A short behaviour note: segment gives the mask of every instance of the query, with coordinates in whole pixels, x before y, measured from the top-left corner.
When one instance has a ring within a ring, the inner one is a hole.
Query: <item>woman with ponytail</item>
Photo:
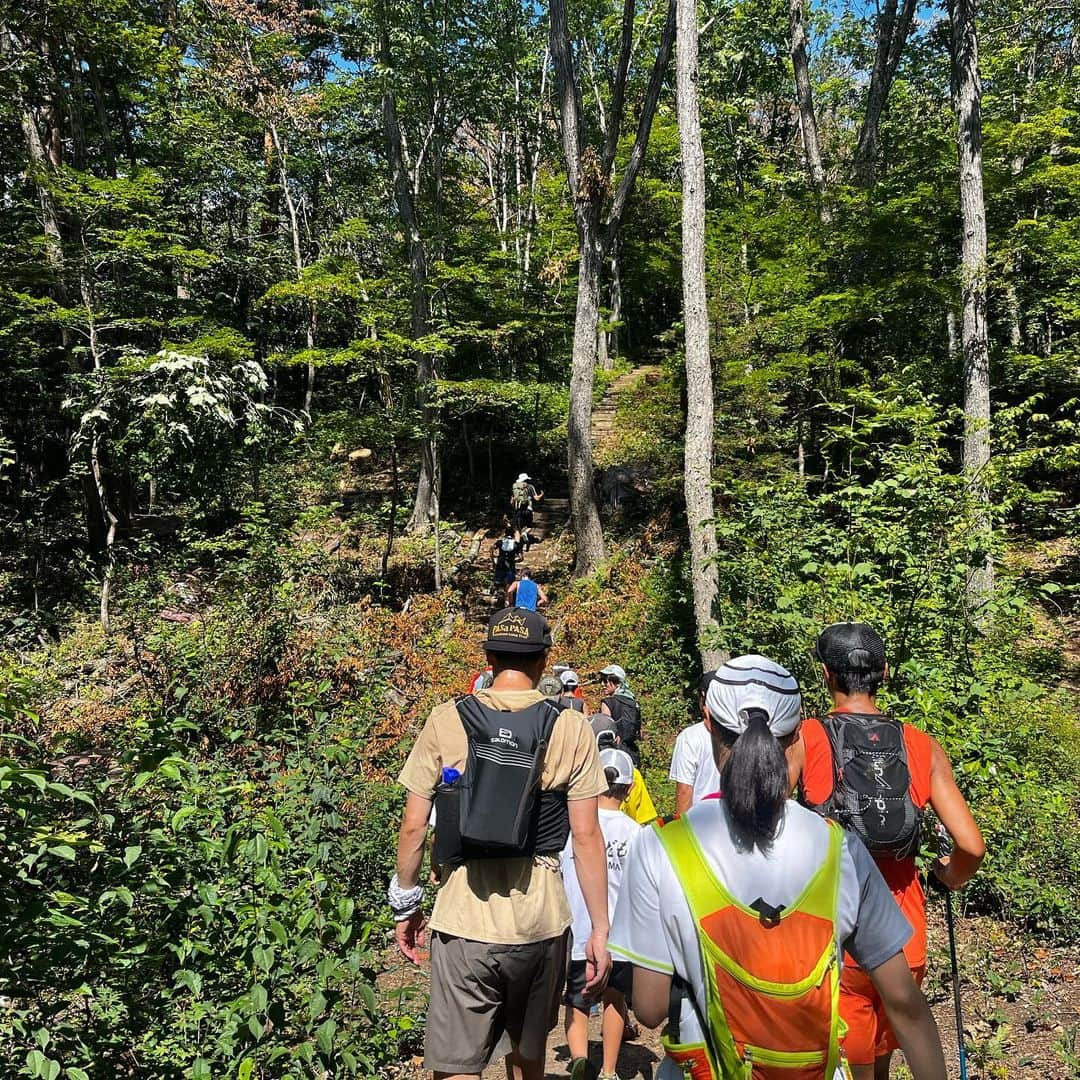
[[[801,698],[796,680],[783,667],[760,655],[735,658],[718,670],[707,690],[705,718],[722,789],[681,815],[642,830],[629,853],[610,937],[611,953],[634,964],[633,997],[636,1017],[650,1027],[668,1021],[663,1041],[667,1052],[656,1080],[827,1080],[850,1075],[844,1059],[838,1008],[840,967],[847,949],[876,984],[915,1080],[945,1080],[945,1067],[938,1033],[927,1004],[913,981],[902,951],[912,931],[861,842],[789,798],[797,775]]]

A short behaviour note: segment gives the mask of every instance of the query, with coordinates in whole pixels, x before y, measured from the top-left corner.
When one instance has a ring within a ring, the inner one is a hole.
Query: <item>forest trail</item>
[[[619,376],[608,386],[593,412],[591,429],[594,458],[613,437],[616,431],[616,419],[620,396],[637,388],[642,380],[648,385],[656,384],[662,374],[662,369],[659,365],[649,364],[638,366]]]
[[[563,492],[564,482],[562,476],[550,478],[555,482],[546,485],[545,498],[534,507],[534,519],[529,531],[534,541],[518,561],[518,568],[529,570],[534,579],[546,584],[565,567],[566,555],[556,541],[570,524],[570,502]],[[496,605],[491,579],[492,571],[491,547],[498,534],[496,529],[480,530],[461,540],[464,552],[449,576],[462,592],[464,613],[470,622],[483,626]],[[659,365],[645,364],[633,368],[617,377],[609,384],[593,412],[591,434],[594,458],[600,457],[615,439],[617,432],[617,413],[622,397],[658,382],[663,372]]]

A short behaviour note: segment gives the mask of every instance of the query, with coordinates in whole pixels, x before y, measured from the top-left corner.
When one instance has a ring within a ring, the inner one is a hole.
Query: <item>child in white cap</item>
[[[571,957],[564,1001],[566,1005],[566,1034],[571,1057],[570,1080],[619,1080],[615,1070],[627,1020],[627,1009],[631,994],[632,964],[621,960],[614,964],[611,977],[602,995],[602,1023],[603,1067],[598,1075],[588,1056],[588,1021],[592,1002],[583,995],[585,980],[585,947],[591,927],[573,863],[572,847],[568,842],[562,856],[564,882],[573,919]],[[607,792],[599,797],[599,821],[606,848],[609,913],[614,911],[622,879],[622,869],[631,844],[642,828],[619,809],[633,783],[634,765],[626,751],[612,748],[600,751],[600,761],[609,784]]]

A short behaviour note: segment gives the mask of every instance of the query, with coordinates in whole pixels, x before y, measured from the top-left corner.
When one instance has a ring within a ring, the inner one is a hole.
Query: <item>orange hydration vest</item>
[[[675,1043],[664,1037],[665,1050],[691,1080],[833,1080],[838,1069],[848,1076],[840,1047],[842,1027],[839,1011],[840,967],[836,927],[843,839],[841,827],[829,821],[829,853],[798,899],[772,919],[738,902],[715,876],[686,817],[677,817],[655,827],[696,921],[706,983],[707,1035],[704,1043]]]

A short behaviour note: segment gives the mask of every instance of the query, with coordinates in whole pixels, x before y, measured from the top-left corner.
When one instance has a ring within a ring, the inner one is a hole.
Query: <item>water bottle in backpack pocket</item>
[[[565,844],[569,826],[565,792],[539,790],[547,751],[559,710],[547,699],[523,710],[511,712],[490,708],[469,695],[456,703],[467,737],[468,753],[463,775],[454,785],[436,789],[435,861],[451,867],[470,859],[526,857],[536,854],[557,854]]]
[[[815,809],[857,834],[874,856],[892,856],[898,860],[913,857],[919,850],[923,811],[911,798],[911,776],[903,725],[887,714],[832,713],[821,720],[832,750],[834,784],[831,798]]]

